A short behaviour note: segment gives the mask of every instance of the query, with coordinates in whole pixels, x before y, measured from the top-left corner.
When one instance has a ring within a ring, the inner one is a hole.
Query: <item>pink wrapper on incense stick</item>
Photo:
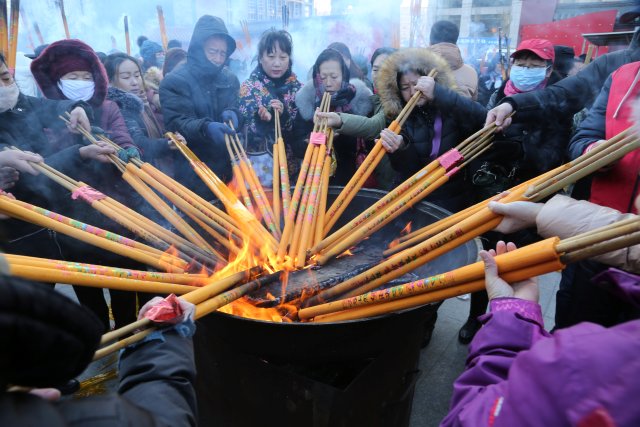
[[[325,145],[326,143],[326,134],[322,132],[312,132],[310,135],[310,140],[308,141],[312,144],[317,145]]]
[[[106,198],[107,196],[91,187],[87,185],[76,188],[71,195],[72,199],[75,200],[79,198],[83,200],[89,204],[91,204],[96,201],[101,200]]]
[[[463,160],[463,156],[459,152],[457,149],[451,149],[439,157],[438,160],[441,166],[447,170],[449,170],[452,166],[456,165],[459,161]]]
[[[193,314],[195,306],[190,303],[180,299],[174,294],[172,294],[163,299],[159,297],[155,297],[142,307],[140,311],[139,318],[143,317],[157,323],[162,323],[173,324],[180,323],[192,314]]]

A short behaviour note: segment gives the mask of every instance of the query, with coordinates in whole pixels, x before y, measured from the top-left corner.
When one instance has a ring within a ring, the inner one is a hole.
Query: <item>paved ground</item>
[[[463,370],[467,352],[467,346],[459,343],[457,339],[458,330],[467,319],[469,307],[469,300],[454,298],[443,303],[438,312],[438,320],[429,346],[422,351],[419,366],[421,374],[416,386],[410,427],[426,427],[437,426],[447,413],[452,390],[452,384]],[[557,272],[542,277],[540,283],[541,301],[546,329],[550,329],[554,326],[555,298],[560,276]],[[84,379],[111,371],[115,368],[115,357],[91,365],[79,379]],[[106,384],[103,383],[93,391],[99,392],[114,391],[117,382],[111,378]],[[75,299],[71,286],[63,285],[57,285],[57,289],[68,296]]]
[[[417,383],[413,403],[413,407],[410,427],[427,427],[438,426],[448,411],[452,390],[452,384],[463,370],[467,353],[467,345],[460,344],[457,339],[458,330],[465,322],[468,316],[469,308],[469,300],[462,300],[457,297],[444,302],[438,311],[438,318],[431,342],[421,353],[419,368],[422,374]],[[546,329],[550,330],[554,325],[555,301],[555,294],[558,288],[560,273],[554,273],[542,277],[540,284],[540,297]]]

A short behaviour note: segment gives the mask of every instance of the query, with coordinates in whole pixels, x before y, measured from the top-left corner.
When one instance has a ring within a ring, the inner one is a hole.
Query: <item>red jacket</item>
[[[635,150],[627,155],[614,165],[612,169],[607,172],[595,175],[592,182],[591,195],[591,201],[600,205],[614,208],[622,212],[635,212],[634,201],[639,192],[640,150]],[[632,125],[631,115],[633,107],[640,91],[640,61],[623,65],[611,75],[611,84],[606,109],[606,119],[605,135],[608,140]]]

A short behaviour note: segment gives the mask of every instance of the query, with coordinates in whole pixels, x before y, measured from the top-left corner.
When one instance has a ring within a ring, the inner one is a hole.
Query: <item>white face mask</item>
[[[7,111],[15,107],[17,103],[19,94],[19,89],[16,83],[14,81],[11,85],[7,86],[0,86],[0,113]]]
[[[93,81],[79,80],[60,80],[57,85],[67,99],[77,101],[87,101],[93,97],[95,90],[95,84]]]

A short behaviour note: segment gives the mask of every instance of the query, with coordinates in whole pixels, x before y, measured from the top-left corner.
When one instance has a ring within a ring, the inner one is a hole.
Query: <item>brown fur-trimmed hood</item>
[[[398,74],[409,71],[413,71],[426,76],[433,68],[439,72],[435,79],[440,84],[455,89],[456,85],[452,72],[446,61],[442,57],[430,50],[425,48],[406,48],[398,51],[389,56],[384,62],[377,75],[376,84],[377,91],[387,118],[392,119],[396,117],[400,112],[405,104],[401,96],[398,84]]]

